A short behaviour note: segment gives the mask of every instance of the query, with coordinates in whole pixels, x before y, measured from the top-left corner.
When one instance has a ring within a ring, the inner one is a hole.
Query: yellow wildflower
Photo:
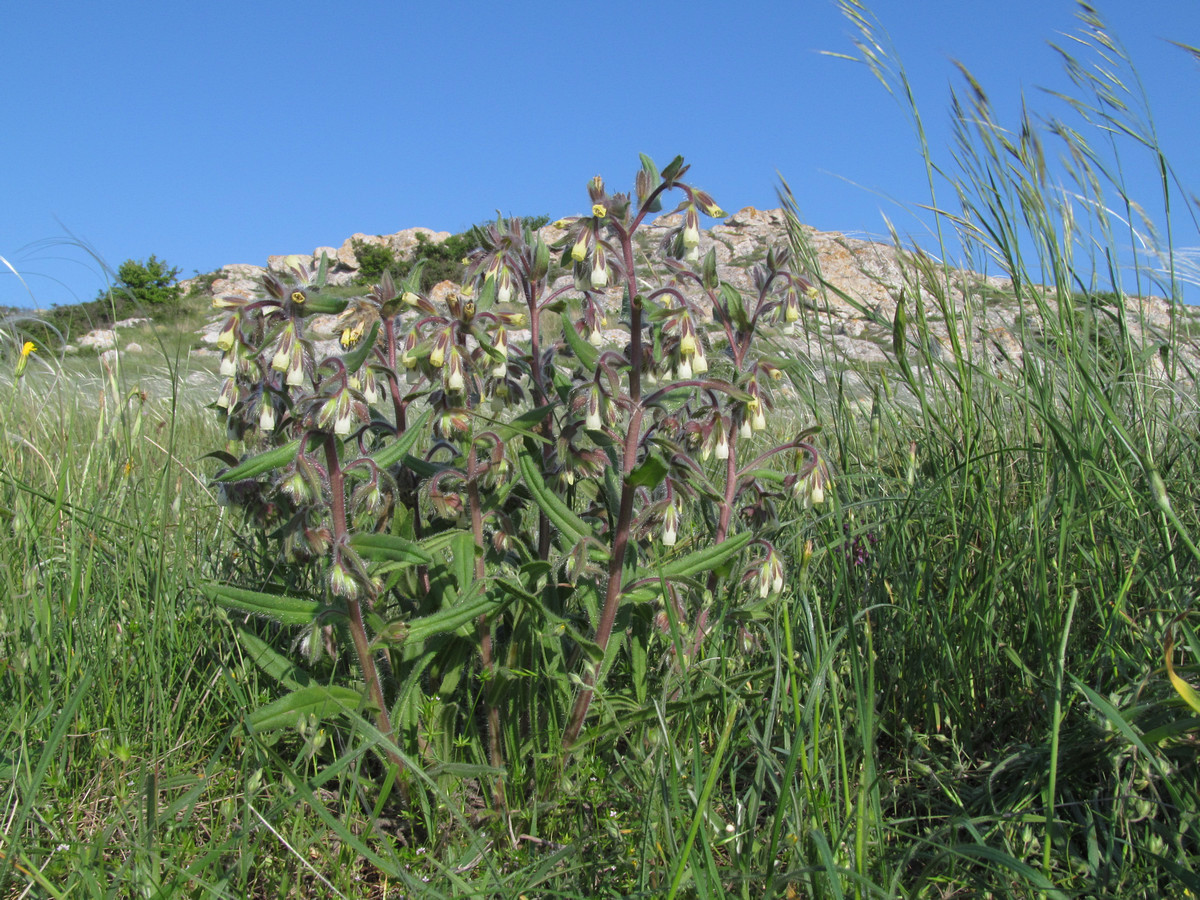
[[[31,341],[26,341],[23,345],[16,365],[15,374],[17,378],[23,377],[28,363],[28,359],[30,355],[37,350],[36,345]]]

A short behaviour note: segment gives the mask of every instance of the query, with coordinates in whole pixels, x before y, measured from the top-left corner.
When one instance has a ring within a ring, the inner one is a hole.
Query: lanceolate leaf
[[[654,572],[668,579],[686,577],[710,571],[719,566],[750,543],[753,538],[753,532],[744,531],[730,537],[721,543],[714,546],[705,547],[679,558],[666,562]]]
[[[217,476],[216,481],[221,482],[237,481],[254,477],[284,466],[291,462],[295,457],[300,445],[300,439],[296,439],[285,444],[262,453],[248,459],[236,466]]]
[[[294,690],[309,686],[312,680],[309,674],[281,655],[262,639],[243,629],[238,629],[237,637],[249,656],[262,671],[285,687]]]
[[[408,423],[405,432],[370,458],[379,467],[385,469],[401,461],[424,434],[424,425],[432,414],[432,410],[426,410],[413,421]]]
[[[268,704],[247,716],[247,723],[254,732],[261,732],[293,727],[302,719],[314,714],[320,720],[341,714],[348,708],[355,710],[361,705],[361,694],[352,688],[340,686],[309,685]]]
[[[408,563],[416,565],[433,563],[433,556],[417,544],[398,536],[384,533],[354,533],[350,539],[350,546],[365,559],[377,562],[393,562]]]
[[[484,592],[482,584],[478,584],[453,605],[436,613],[405,622],[394,623],[387,628],[383,639],[399,642],[422,642],[436,635],[453,631],[476,620],[481,615],[491,615],[503,610],[511,598],[498,592],[489,595]]]
[[[586,537],[591,535],[592,529],[571,509],[567,503],[545,484],[534,457],[534,452],[526,445],[524,452],[518,453],[518,464],[525,483],[541,511],[545,513],[552,523],[564,536],[568,547],[576,545]]]
[[[570,315],[565,315],[561,320],[563,335],[568,344],[584,370],[594,370],[599,357],[599,351],[580,336]]]
[[[310,624],[329,609],[317,601],[244,589],[226,585],[208,584],[202,586],[203,591],[209,599],[226,608],[271,619],[282,624],[291,625]]]

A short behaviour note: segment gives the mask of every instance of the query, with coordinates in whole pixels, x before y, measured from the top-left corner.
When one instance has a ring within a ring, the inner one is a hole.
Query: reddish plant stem
[[[612,632],[623,588],[624,560],[629,538],[636,487],[630,483],[628,477],[636,463],[644,408],[639,404],[634,407],[626,436],[622,473],[622,488],[618,518],[615,529],[609,566],[605,601],[597,628],[595,640],[602,657]],[[583,686],[577,698],[563,738],[563,747],[569,749],[573,745],[582,729],[594,691],[598,670],[590,667],[582,674]]]
[[[377,707],[375,719],[377,728],[391,740],[395,740],[381,683],[370,646],[362,616],[361,604],[357,598],[347,598],[346,604],[349,618],[349,629],[365,682],[373,704]],[[335,545],[340,545],[349,540],[345,506],[345,485],[337,450],[336,438],[331,434],[325,436],[324,447],[332,499],[331,507]],[[386,752],[390,762],[398,766],[402,766],[402,759],[389,748]]]
[[[718,525],[714,540],[714,544],[720,544],[727,538],[731,521],[733,505],[736,495],[737,473],[737,452],[738,430],[731,416],[727,428],[728,456],[725,492],[720,509]],[[707,584],[710,593],[716,590],[717,576],[715,572],[710,572]]]
[[[477,457],[475,448],[473,444],[468,455],[467,489],[473,535],[477,550],[474,562],[475,579],[482,584],[486,581],[486,563],[483,552],[484,543],[481,501],[478,485]],[[501,727],[498,707],[485,695],[485,703],[488,728],[489,761],[492,766],[498,768],[503,767],[503,755],[501,743]],[[491,627],[486,615],[480,615],[477,621],[477,633],[480,649],[481,665],[490,678],[495,676]],[[499,778],[494,789],[496,801],[502,807],[504,803],[503,778]]]

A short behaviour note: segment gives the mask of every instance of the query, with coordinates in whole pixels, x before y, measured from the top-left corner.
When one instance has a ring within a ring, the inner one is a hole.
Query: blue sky
[[[902,233],[921,239],[927,221],[912,209],[928,201],[925,174],[907,114],[863,66],[824,56],[821,51],[851,53],[854,30],[830,0],[787,2],[456,2],[331,4],[310,2],[94,3],[17,3],[7,10],[0,45],[5,121],[0,137],[0,254],[21,272],[40,307],[91,299],[105,282],[97,264],[69,240],[83,241],[110,266],[155,254],[189,274],[340,242],[354,232],[387,233],[418,225],[455,232],[500,212],[560,216],[584,210],[587,179],[601,173],[612,187],[631,187],[640,151],[664,164],[679,152],[693,165],[689,177],[727,209],[776,207],[777,172],[790,181],[806,221],[823,230],[882,234],[885,214]],[[1076,6],[1067,0],[877,0],[870,8],[888,31],[914,85],[937,161],[949,158],[948,88],[958,80],[951,58],[971,68],[1005,120],[1014,123],[1023,90],[1033,110],[1060,111],[1038,87],[1069,87],[1048,41],[1077,30]],[[1098,0],[1098,9],[1129,52],[1147,88],[1163,148],[1189,190],[1200,189],[1199,64],[1166,40],[1200,46],[1200,4],[1193,0]],[[1154,170],[1145,154],[1132,155],[1134,191],[1156,209]],[[22,285],[8,273],[0,276],[0,305],[32,305]],[[1200,245],[1182,198],[1177,198],[1177,244]]]

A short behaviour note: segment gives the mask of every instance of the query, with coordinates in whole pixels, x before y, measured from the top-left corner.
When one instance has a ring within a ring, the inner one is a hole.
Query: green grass
[[[1118,326],[1096,341],[1087,261],[1045,258],[1045,243],[1017,223],[1066,228],[1054,197],[979,108],[976,128],[943,169],[969,213],[941,219],[975,251],[998,260],[1047,333],[1023,336],[1029,346],[1057,349],[1018,371],[998,370],[967,341],[934,358],[922,313],[911,304],[897,343],[909,366],[868,372],[874,403],[796,374],[797,409],[781,420],[822,423],[821,441],[839,472],[834,496],[820,516],[784,509],[772,539],[793,552],[783,602],[744,609],[713,600],[702,654],[682,653],[695,636],[672,619],[641,663],[622,654],[596,701],[590,739],[569,759],[550,752],[562,722],[508,723],[508,819],[490,809],[480,732],[437,701],[437,683],[421,685],[432,752],[450,765],[410,780],[411,806],[401,803],[379,760],[384,739],[359,715],[280,734],[252,733],[244,716],[280,694],[235,635],[241,626],[284,657],[295,652],[288,629],[232,620],[201,597],[200,582],[272,562],[214,499],[205,454],[225,441],[207,404],[217,382],[169,343],[106,371],[96,359],[34,359],[22,382],[0,381],[0,814],[0,896],[946,897],[950,896],[1177,897],[1200,894],[1200,720],[1169,682],[1164,652],[1173,633],[1175,672],[1195,683],[1200,667],[1193,606],[1200,565],[1198,386],[1152,368],[1153,353]],[[511,683],[537,711],[539,691],[557,690],[552,659],[515,661]],[[910,277],[922,279],[969,331],[979,308],[950,309],[956,274],[912,257]],[[1030,284],[1033,261],[1057,274],[1044,292]],[[865,47],[878,36],[863,18]]]

